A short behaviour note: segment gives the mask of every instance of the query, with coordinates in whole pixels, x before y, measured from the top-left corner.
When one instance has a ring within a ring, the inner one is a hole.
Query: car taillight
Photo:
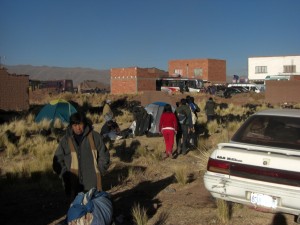
[[[231,162],[215,159],[209,158],[207,166],[207,171],[215,172],[216,173],[227,174],[233,176],[262,181],[280,184],[282,184],[300,187],[300,172],[294,171],[289,171],[272,168],[237,163]]]
[[[210,157],[207,165],[207,170],[213,172],[225,174],[230,174],[230,163],[225,161],[213,159],[211,158]]]

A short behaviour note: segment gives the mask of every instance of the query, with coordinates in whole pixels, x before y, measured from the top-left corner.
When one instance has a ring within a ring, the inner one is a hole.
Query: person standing
[[[179,154],[181,153],[185,155],[187,153],[188,149],[187,150],[188,142],[188,138],[189,132],[194,130],[192,120],[192,116],[191,111],[189,107],[185,98],[184,98],[180,100],[179,108],[178,106],[176,109],[176,114],[180,127],[181,132],[181,136],[179,138],[180,140],[177,140],[178,144],[177,149],[177,153]]]
[[[213,100],[211,96],[206,103],[205,107],[205,111],[207,118],[207,122],[213,121],[215,118],[215,112],[216,104]]]
[[[102,115],[104,116],[111,117],[109,118],[113,119],[113,115],[114,117],[111,107],[111,100],[109,99],[108,98],[105,102],[103,109]]]
[[[97,132],[93,131],[91,124],[88,123],[85,115],[81,113],[77,112],[70,116],[70,122],[65,134],[61,140],[53,158],[53,169],[63,181],[66,195],[69,203],[71,203],[79,192],[85,192],[95,187],[100,191],[102,190],[101,175],[105,174],[110,164],[110,155],[102,139],[101,135]]]
[[[161,116],[160,118],[159,129],[160,133],[162,133],[164,138],[166,150],[166,157],[168,157],[172,156],[172,151],[174,143],[174,136],[178,129],[177,119],[174,113],[172,112],[172,108],[170,104],[166,104],[164,107],[164,111]]]

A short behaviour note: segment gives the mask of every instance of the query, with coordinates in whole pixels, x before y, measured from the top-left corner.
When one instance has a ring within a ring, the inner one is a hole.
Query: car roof
[[[281,116],[296,117],[300,117],[300,110],[298,109],[269,109],[261,111],[260,111],[254,114],[257,115],[262,115],[277,116]]]

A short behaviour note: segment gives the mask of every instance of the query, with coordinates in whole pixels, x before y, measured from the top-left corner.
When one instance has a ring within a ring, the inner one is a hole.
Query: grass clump
[[[218,199],[216,200],[217,210],[217,214],[218,218],[222,224],[228,224],[228,223],[230,219],[230,211],[228,202],[222,199]]]
[[[137,225],[146,225],[148,222],[148,217],[145,209],[138,204],[135,204],[132,209],[131,212],[133,219],[134,224]]]
[[[208,121],[207,128],[209,132],[209,134],[213,134],[217,132],[218,131],[218,127],[219,127],[217,122],[218,121],[214,120],[209,122]]]
[[[182,185],[186,185],[188,182],[188,178],[189,172],[186,166],[179,166],[179,167],[175,169],[175,178],[178,183]]]

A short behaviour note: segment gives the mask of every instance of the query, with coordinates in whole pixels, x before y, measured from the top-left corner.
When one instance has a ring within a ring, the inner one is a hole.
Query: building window
[[[201,68],[195,68],[194,71],[194,76],[197,77],[202,77],[203,75],[203,69]]]
[[[296,71],[296,65],[284,65],[283,68],[283,73],[295,73]]]
[[[261,73],[267,73],[267,66],[256,66],[255,68],[255,72],[256,74]]]
[[[183,70],[181,69],[175,69],[174,72],[175,75],[181,75],[182,77],[183,73]]]

